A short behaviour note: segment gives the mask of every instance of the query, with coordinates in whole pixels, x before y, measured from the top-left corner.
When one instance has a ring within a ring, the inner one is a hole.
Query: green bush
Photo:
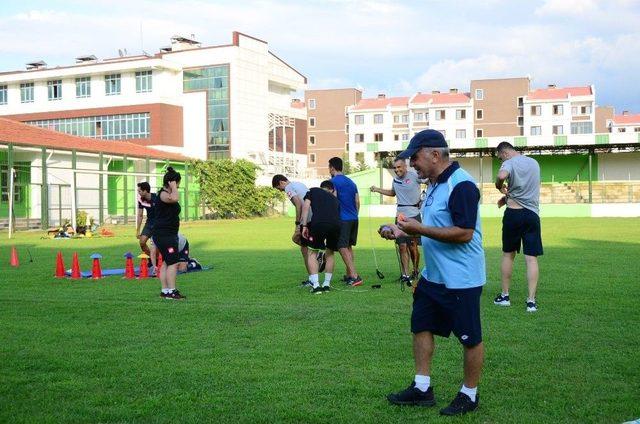
[[[213,161],[196,161],[191,163],[200,186],[200,193],[203,201],[214,213],[218,218],[244,218],[267,215],[277,202],[283,200],[282,193],[270,187],[259,187],[255,186],[257,166],[246,160],[236,160],[225,159]]]

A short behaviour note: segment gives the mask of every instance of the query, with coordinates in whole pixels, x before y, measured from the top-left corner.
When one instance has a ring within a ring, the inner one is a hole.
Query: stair
[[[16,230],[33,230],[41,228],[41,220],[32,218],[16,218],[14,228]],[[0,220],[0,230],[8,230],[9,226],[9,218],[4,218]]]

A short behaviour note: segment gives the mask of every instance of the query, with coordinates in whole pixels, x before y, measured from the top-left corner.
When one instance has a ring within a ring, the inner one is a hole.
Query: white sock
[[[309,280],[312,284],[314,288],[319,286],[319,279],[318,274],[313,274],[309,275]]]
[[[502,297],[508,297],[509,295],[508,291],[507,293],[502,292]]]
[[[463,383],[461,390],[460,388],[460,392],[466,394],[473,401],[471,402],[476,402],[477,387],[471,388],[466,387]]]
[[[425,392],[427,391],[430,385],[430,376],[420,375],[415,375],[414,381],[415,383],[415,387],[420,390],[420,391]]]
[[[527,302],[531,302],[535,303],[535,298],[533,299],[527,298]]]
[[[167,288],[163,288],[162,291],[162,293],[167,294],[171,293],[172,290]]]
[[[326,286],[330,286],[330,284],[332,277],[332,273],[325,273],[325,277],[324,284],[322,285]]]

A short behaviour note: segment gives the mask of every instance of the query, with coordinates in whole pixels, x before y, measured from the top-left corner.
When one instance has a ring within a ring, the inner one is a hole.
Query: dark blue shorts
[[[411,318],[411,330],[414,334],[426,331],[444,337],[449,337],[452,331],[461,344],[470,347],[477,345],[482,341],[482,335],[480,315],[480,298],[483,286],[465,289],[449,289],[443,284],[432,283],[421,277],[418,282],[413,297],[413,308]]]
[[[539,256],[543,255],[543,249],[541,237],[541,228],[539,215],[534,212],[525,208],[519,209],[507,208],[503,216],[502,237],[503,252],[520,252],[521,246],[524,254],[530,256]]]

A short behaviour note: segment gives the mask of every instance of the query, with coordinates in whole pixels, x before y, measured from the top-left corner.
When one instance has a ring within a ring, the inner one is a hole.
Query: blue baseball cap
[[[398,155],[398,158],[403,159],[409,158],[421,149],[425,147],[432,148],[449,148],[441,132],[431,129],[426,129],[415,134],[412,138],[406,150],[405,150]]]

